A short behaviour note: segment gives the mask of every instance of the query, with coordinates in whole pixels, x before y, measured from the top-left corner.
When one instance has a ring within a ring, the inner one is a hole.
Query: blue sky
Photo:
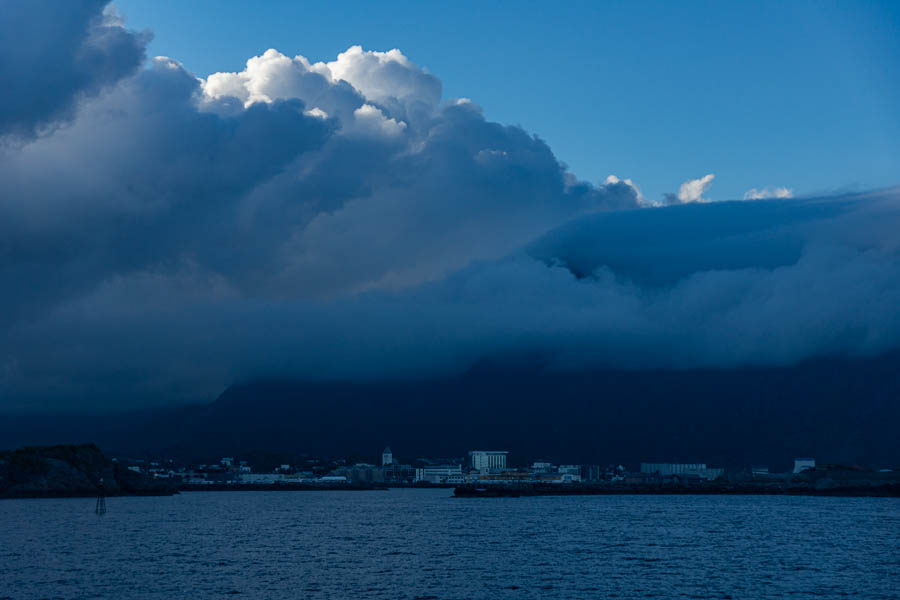
[[[609,173],[633,179],[651,201],[678,189],[680,182],[714,172],[717,177],[707,196],[717,200],[741,197],[748,188],[787,186],[799,194],[890,186],[900,182],[900,3],[708,2],[576,3],[304,3],[271,1],[256,4],[202,0],[192,2],[120,0],[117,5],[131,27],[155,32],[149,54],[170,56],[201,77],[215,71],[240,71],[246,59],[271,47],[289,55],[301,54],[313,61],[330,60],[354,43],[375,51],[397,48],[443,81],[445,97],[469,97],[483,106],[489,119],[520,125],[543,138],[579,177],[600,183]]]

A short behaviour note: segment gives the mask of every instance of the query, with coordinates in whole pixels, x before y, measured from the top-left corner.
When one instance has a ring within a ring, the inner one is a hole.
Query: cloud
[[[780,198],[784,199],[793,197],[793,190],[785,187],[778,187],[771,190],[767,186],[761,189],[753,188],[744,193],[743,198],[745,200],[755,200],[771,198]]]
[[[635,195],[637,202],[640,206],[655,206],[656,204],[646,199],[641,192],[638,186],[630,179],[621,179],[615,175],[609,175],[605,181],[605,185],[610,185],[623,184],[632,189]]]
[[[688,180],[682,183],[677,194],[665,194],[665,204],[672,204],[679,203],[683,204],[692,203],[706,203],[711,201],[707,198],[704,198],[703,195],[711,185],[715,175],[711,173],[697,179]]]
[[[8,398],[27,398],[33,404],[62,394],[81,403],[109,403],[126,389],[133,402],[196,401],[209,397],[234,380],[266,376],[290,376],[317,379],[423,377],[458,373],[484,357],[541,356],[548,369],[728,367],[789,364],[815,356],[868,356],[896,347],[900,341],[900,244],[893,233],[900,224],[900,189],[884,193],[799,201],[690,205],[587,215],[545,234],[526,248],[499,260],[474,262],[438,280],[398,290],[371,290],[327,300],[271,294],[248,296],[229,277],[193,262],[117,275],[45,313],[41,319],[22,321],[9,330],[6,360]]]
[[[361,133],[364,135],[373,135],[377,137],[392,137],[401,135],[407,126],[405,122],[386,117],[382,111],[374,106],[369,104],[365,104],[353,112],[353,128],[348,131],[355,133]]]
[[[354,120],[353,113],[367,105],[362,115],[370,115],[373,109],[400,123],[426,126],[441,99],[442,87],[439,79],[419,68],[396,48],[387,52],[365,51],[359,45],[339,54],[335,61],[312,63],[302,55],[290,58],[273,49],[248,60],[244,71],[237,73],[222,72],[209,75],[203,83],[203,91],[211,110],[221,109],[214,101],[229,97],[238,100],[246,107],[254,103],[297,98],[313,109],[340,119],[348,128]]]
[[[385,107],[391,116],[414,121],[420,116],[425,118],[441,99],[442,85],[438,78],[420,69],[410,61],[397,48],[387,52],[365,51],[359,46],[354,46],[337,56],[337,60],[327,63],[327,70],[333,81],[346,81],[370,100]]]
[[[545,141],[521,128],[490,122],[472,100],[442,99],[440,81],[396,50],[374,53],[354,46],[330,62],[315,63],[271,50],[249,60],[244,71],[198,77],[164,56],[135,69],[146,38],[129,32],[97,2],[87,10],[66,10],[66,35],[44,36],[34,48],[13,46],[0,64],[0,78],[12,82],[20,71],[63,56],[50,73],[49,99],[35,86],[12,92],[50,109],[19,114],[3,127],[18,142],[0,146],[0,286],[0,408],[139,405],[207,400],[235,380],[275,374],[319,378],[417,377],[457,372],[483,358],[531,353],[544,356],[551,368],[784,364],[819,355],[877,353],[899,342],[898,191],[826,199],[700,204],[713,176],[684,183],[672,207],[638,210],[648,204],[633,181],[612,176],[599,186],[580,180],[559,162]],[[109,34],[123,45],[121,54],[102,51],[94,61],[70,60],[66,52]],[[26,31],[40,15],[17,5],[12,27]]]
[[[126,30],[113,10],[104,10],[105,0],[87,0],[76,2],[56,2],[48,0],[8,0],[3,7],[3,17],[0,21],[0,70],[4,91],[0,98],[0,136],[32,137],[61,121],[70,118],[79,100],[93,96],[136,71],[144,59],[145,48],[151,37],[149,33],[136,33]]]
[[[255,103],[270,103],[280,100],[299,99],[312,111],[318,111],[346,121],[351,121],[353,112],[365,103],[365,97],[349,83],[340,80],[335,81],[328,66],[323,63],[311,64],[304,56],[297,56],[292,59],[272,48],[259,56],[248,59],[244,71],[237,73],[220,72],[209,75],[201,84],[205,109],[214,111],[227,112],[233,109],[233,104],[227,102],[223,105],[222,100],[231,98],[239,102],[245,108]]]

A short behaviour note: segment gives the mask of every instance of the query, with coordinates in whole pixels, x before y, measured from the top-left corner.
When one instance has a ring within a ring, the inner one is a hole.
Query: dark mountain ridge
[[[535,368],[482,367],[458,377],[427,381],[350,383],[343,382],[260,381],[231,386],[214,402],[206,406],[184,407],[129,420],[118,428],[111,416],[95,427],[93,439],[111,452],[137,455],[148,452],[186,459],[203,460],[258,450],[375,460],[386,444],[404,461],[424,456],[462,456],[470,449],[507,449],[516,464],[539,459],[577,463],[700,462],[739,469],[758,463],[785,471],[796,456],[811,456],[823,463],[855,464],[876,467],[900,467],[900,448],[896,429],[900,419],[900,352],[875,358],[815,360],[791,367],[735,370],[548,372]],[[93,435],[89,426],[81,432],[72,429],[68,435]]]

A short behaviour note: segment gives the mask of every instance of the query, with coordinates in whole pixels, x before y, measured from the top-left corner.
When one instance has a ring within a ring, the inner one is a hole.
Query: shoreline
[[[770,496],[861,497],[879,497],[900,498],[900,482],[875,486],[845,486],[822,488],[799,486],[788,486],[780,487],[743,485],[739,486],[700,485],[618,486],[555,485],[551,486],[531,485],[516,486],[494,485],[467,485],[454,487],[453,498],[492,498],[606,495],[719,495]]]
[[[105,494],[107,498],[124,497],[156,497],[173,496],[183,492],[347,492],[388,491],[394,489],[453,489],[452,498],[509,498],[532,497],[654,495],[665,496],[783,496],[885,498],[900,498],[900,483],[878,486],[853,486],[821,489],[798,487],[787,487],[782,489],[745,486],[711,487],[689,486],[551,486],[534,486],[474,485],[456,486],[348,485],[280,484],[276,485],[256,484],[238,485],[183,485],[171,490],[140,493]],[[99,496],[99,491],[78,490],[67,492],[59,491],[0,496],[0,500],[35,499],[91,498]]]
[[[207,484],[198,485],[186,484],[176,486],[179,492],[224,492],[247,491],[386,491],[388,486],[361,484],[321,484],[280,483],[276,484]]]

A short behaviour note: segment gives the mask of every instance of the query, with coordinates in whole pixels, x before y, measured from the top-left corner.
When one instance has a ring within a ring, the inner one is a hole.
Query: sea
[[[584,496],[456,499],[448,489],[397,489],[384,491],[195,492],[166,497],[119,497],[107,499],[107,513],[97,516],[93,499],[0,500],[0,599],[196,599],[219,598],[326,599],[725,598],[900,598],[900,499],[754,496]]]

